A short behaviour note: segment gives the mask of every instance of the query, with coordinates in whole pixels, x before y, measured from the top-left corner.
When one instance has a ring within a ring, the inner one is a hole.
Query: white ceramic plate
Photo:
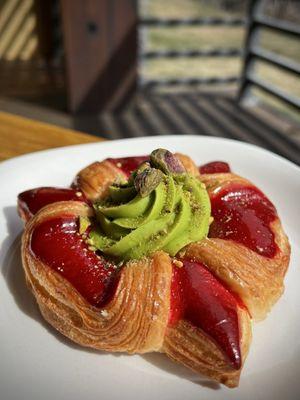
[[[0,290],[0,399],[5,400],[51,400],[55,399],[92,400],[99,398],[104,400],[127,399],[151,400],[155,399],[172,400],[212,399],[267,400],[297,399],[300,392],[300,258],[298,253],[300,240],[299,228],[300,178],[300,168],[276,155],[251,145],[224,139],[195,136],[166,136],[117,141],[68,147],[30,154],[0,163],[0,180],[1,184],[0,201],[0,241],[1,245],[0,262],[1,271]],[[242,374],[239,389],[228,389],[209,382],[170,361],[162,354],[151,354],[143,356],[116,355],[87,350],[73,344],[48,326],[41,318],[32,296],[26,288],[20,260],[20,234],[23,226],[16,213],[16,198],[18,193],[26,189],[41,186],[68,186],[78,170],[93,161],[111,157],[145,154],[158,147],[163,147],[188,154],[199,164],[218,159],[228,161],[235,172],[250,179],[266,193],[276,206],[292,246],[292,259],[286,279],[286,292],[273,309],[267,320],[254,326],[252,346]]]

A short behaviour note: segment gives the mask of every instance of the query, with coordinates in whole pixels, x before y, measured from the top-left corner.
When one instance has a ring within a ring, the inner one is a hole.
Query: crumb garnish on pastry
[[[212,213],[214,220],[210,228],[210,237],[216,237],[241,243],[261,255],[270,258],[274,257],[278,248],[275,242],[274,234],[270,226],[277,216],[276,210],[274,206],[258,188],[235,184],[231,184],[220,190],[215,190],[211,195]]]
[[[79,233],[78,218],[71,215],[61,215],[63,216],[48,219],[37,225],[32,234],[31,239],[31,251],[35,254],[44,262],[67,279],[90,304],[99,307],[106,303],[113,295],[116,284],[117,271],[117,267],[114,263],[110,262],[89,248],[88,244],[84,241]]]
[[[162,351],[173,360],[230,387],[236,386],[251,343],[251,319],[263,319],[282,293],[284,276],[289,263],[290,247],[275,208],[265,195],[250,182],[232,173],[227,163],[218,161],[197,167],[190,157],[158,148],[148,156],[107,159],[90,165],[78,173],[70,189],[39,188],[21,193],[18,198],[18,212],[26,223],[22,247],[23,266],[28,284],[34,295],[45,319],[62,333],[79,344],[102,350],[135,353]]]
[[[124,260],[137,259],[149,255],[158,250],[162,250],[174,257],[183,247],[192,242],[198,241],[207,236],[210,218],[210,201],[205,186],[195,177],[187,173],[178,159],[172,153],[159,148],[150,155],[150,162],[144,162],[130,177],[127,184],[118,186],[113,185],[109,189],[109,197],[94,205],[97,221],[96,228],[90,231],[88,242],[105,254]]]

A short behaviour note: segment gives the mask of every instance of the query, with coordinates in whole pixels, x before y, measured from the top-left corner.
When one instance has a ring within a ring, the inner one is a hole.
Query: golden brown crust
[[[172,269],[171,260],[165,252],[158,252],[150,259],[144,259],[137,262],[130,262],[122,269],[118,286],[112,301],[102,310],[89,305],[69,282],[34,256],[30,250],[30,239],[35,226],[44,220],[62,214],[87,215],[91,212],[87,205],[76,202],[60,202],[45,207],[26,225],[22,241],[22,251],[23,265],[28,283],[37,301],[44,318],[59,331],[72,340],[84,346],[92,347],[97,349],[117,352],[124,351],[131,353],[142,353],[152,351],[157,351],[161,348],[168,320],[169,310],[170,288]]]
[[[110,303],[100,310],[87,303],[71,284],[60,275],[39,260],[30,250],[30,238],[35,227],[44,220],[66,214],[88,216],[93,212],[88,206],[81,203],[68,201],[56,203],[46,206],[31,219],[26,226],[22,241],[22,258],[27,282],[36,299],[42,314],[47,321],[60,332],[78,344],[97,349],[115,352],[124,351],[131,353],[143,353],[153,351],[164,351],[171,358],[193,369],[231,387],[237,384],[240,372],[231,368],[225,356],[209,337],[186,321],[182,321],[174,328],[168,328],[168,321],[170,309],[170,289],[172,274],[172,266],[170,257],[165,252],[157,252],[152,257],[135,262],[130,262],[123,268],[115,295]],[[244,361],[250,342],[250,320],[245,317],[246,310],[242,310],[243,318],[247,323],[240,324],[242,345],[241,349]],[[184,345],[191,348],[198,347],[193,356],[190,352],[183,352]],[[184,333],[182,326],[187,329]],[[177,354],[173,352],[177,347]],[[215,360],[217,364],[213,367]]]
[[[107,160],[100,162],[95,162],[80,171],[77,175],[74,181],[73,185],[83,191],[83,192],[88,199],[94,201],[102,198],[107,195],[108,187],[117,180],[124,180],[126,177],[119,168],[117,168],[114,164]]]
[[[170,292],[172,273],[171,258],[165,252],[157,252],[150,258],[146,258],[137,262],[130,262],[122,269],[117,289],[112,301],[100,310],[88,304],[69,282],[34,256],[30,250],[30,239],[35,226],[44,220],[60,214],[69,213],[76,215],[89,215],[93,212],[88,206],[77,202],[61,202],[46,206],[30,220],[26,226],[22,242],[22,250],[23,264],[28,284],[37,300],[40,309],[45,319],[60,332],[79,344],[97,349],[111,351],[125,351],[129,353],[141,353],[153,351],[163,351],[173,360],[230,387],[238,386],[241,369],[235,370],[230,364],[224,354],[210,337],[184,319],[173,327],[168,326],[170,307]],[[229,288],[240,296],[255,319],[262,319],[283,292],[283,279],[289,262],[290,250],[288,240],[281,226],[280,220],[276,219],[271,225],[280,251],[273,259],[268,259],[235,242],[219,239],[206,239],[199,243],[193,243],[185,249],[185,256],[204,262],[213,273],[227,284]],[[106,195],[108,186],[118,179],[124,179],[125,175],[113,164],[107,160],[102,162],[96,162],[79,172],[75,182],[76,186],[82,190],[88,199],[95,200]],[[200,175],[197,167],[188,156],[177,154],[188,172],[198,177],[206,186],[210,194],[215,190],[233,182],[247,185],[252,184],[245,179],[231,173],[221,174]],[[251,340],[251,320],[246,309],[239,306],[238,311],[242,365],[246,358]]]
[[[185,168],[188,173],[197,177],[200,176],[199,170],[198,168],[192,159],[188,156],[181,153],[176,153],[175,155],[177,156]]]
[[[181,321],[175,327],[171,327],[167,329],[166,335],[163,348],[167,355],[173,360],[191,369],[196,372],[209,377],[232,388],[238,386],[240,376],[242,367],[238,370],[234,369],[228,362],[228,360],[213,341],[208,339],[207,335],[195,327],[187,321]],[[246,309],[240,308],[238,310],[239,327],[241,340],[240,344],[242,359],[242,365],[244,364],[249,348],[251,341],[251,321],[248,313]]]

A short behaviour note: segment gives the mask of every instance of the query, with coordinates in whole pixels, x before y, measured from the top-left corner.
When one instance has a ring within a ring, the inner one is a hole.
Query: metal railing
[[[240,26],[245,24],[245,20],[240,18],[220,18],[207,17],[203,18],[192,18],[174,19],[152,18],[145,18],[139,21],[142,26],[155,27],[166,27],[193,26],[225,26],[223,25],[230,26]]]
[[[240,18],[202,18],[180,19],[169,19],[148,18],[139,20],[139,26],[142,28],[148,27],[155,28],[161,28],[170,29],[178,27],[188,27],[195,26],[199,27],[206,26],[214,26],[237,27],[245,25],[245,20]],[[217,57],[241,57],[243,53],[241,48],[212,48],[210,49],[195,49],[179,51],[171,49],[166,50],[146,51],[142,50],[140,53],[140,58],[142,62],[151,59],[169,59],[188,58]],[[190,85],[198,85],[202,84],[209,85],[234,83],[238,81],[240,77],[237,75],[224,77],[220,76],[215,76],[207,78],[195,77],[186,77],[181,79],[177,78],[163,79],[144,79],[140,76],[140,83],[142,87],[165,86]]]
[[[249,2],[248,22],[247,20],[248,30],[245,44],[244,65],[241,78],[241,83],[238,98],[239,101],[243,101],[248,95],[250,88],[254,86],[271,95],[277,98],[296,109],[300,109],[300,99],[292,95],[257,76],[254,72],[254,62],[258,60],[263,61],[271,65],[293,74],[300,76],[300,64],[285,57],[264,49],[258,46],[258,36],[261,28],[267,28],[277,32],[299,38],[300,36],[300,26],[293,23],[276,19],[262,15],[261,10],[262,3],[261,0],[253,0]]]
[[[171,49],[165,50],[145,51],[142,49],[140,56],[141,61],[157,59],[170,59],[189,58],[193,59],[207,57],[239,57],[243,56],[244,64],[241,76],[236,75],[224,77],[222,76],[215,76],[207,78],[195,77],[156,79],[140,79],[141,86],[147,87],[160,86],[195,85],[203,84],[208,85],[224,84],[240,82],[238,97],[238,101],[242,101],[248,95],[250,87],[258,87],[265,92],[270,94],[278,98],[284,102],[295,108],[299,108],[300,99],[290,94],[270,83],[255,75],[253,66],[255,61],[262,61],[292,74],[300,75],[300,64],[286,57],[279,55],[274,52],[264,49],[258,45],[258,34],[261,28],[267,28],[288,35],[299,38],[300,34],[300,27],[290,22],[280,20],[262,15],[261,10],[262,0],[250,0],[247,20],[239,18],[201,18],[179,19],[169,19],[147,18],[139,21],[140,27],[161,28],[170,29],[178,27],[189,27],[214,26],[237,27],[247,25],[247,34],[244,49],[238,48],[225,48],[195,49],[179,51]]]

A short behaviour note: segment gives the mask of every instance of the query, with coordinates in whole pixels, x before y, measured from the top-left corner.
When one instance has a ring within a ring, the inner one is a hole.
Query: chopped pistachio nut
[[[79,232],[81,235],[85,233],[87,229],[91,224],[91,222],[89,218],[84,216],[80,216],[79,219]]]
[[[145,197],[149,195],[159,184],[163,179],[163,174],[160,170],[153,168],[148,168],[141,171],[143,172],[138,173],[134,179],[134,185],[136,190],[140,193],[141,197]]]
[[[182,262],[179,260],[175,259],[173,262],[173,263],[176,267],[181,268],[183,267],[183,262]]]
[[[169,151],[165,149],[156,149],[151,153],[150,157],[150,161],[152,166],[159,169],[165,173],[166,174],[182,174],[186,172],[185,168],[181,162],[174,154]]]

